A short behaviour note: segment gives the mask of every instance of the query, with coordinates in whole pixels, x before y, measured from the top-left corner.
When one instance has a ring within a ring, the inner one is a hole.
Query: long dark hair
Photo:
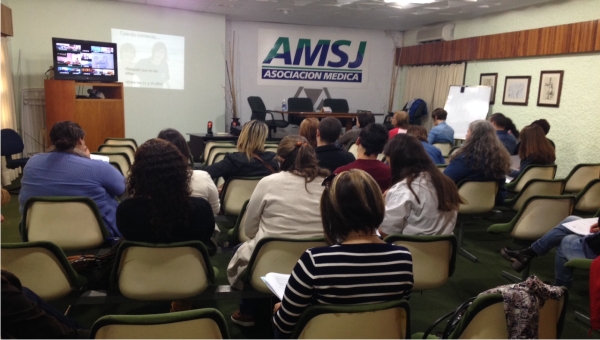
[[[414,191],[411,184],[421,173],[426,173],[433,185],[435,189],[438,201],[438,210],[443,211],[448,211],[457,210],[461,202],[462,202],[455,183],[441,172],[433,163],[421,143],[416,137],[406,134],[399,134],[393,137],[385,148],[384,153],[389,159],[392,175],[392,185],[393,185],[406,179],[408,187],[420,204],[420,199]]]
[[[165,140],[174,144],[183,155],[186,162],[188,162],[190,157],[190,151],[186,141],[182,134],[178,131],[169,127],[168,129],[163,130],[158,134],[157,138]]]
[[[135,155],[135,160],[132,166],[127,182],[127,190],[130,196],[136,198],[140,197],[149,199],[151,208],[150,227],[157,237],[169,238],[173,229],[187,227],[191,208],[188,198],[191,192],[189,184],[192,172],[180,151],[172,143],[156,138],[147,141],[139,147]]]
[[[280,165],[280,170],[290,172],[298,176],[305,178],[305,184],[312,182],[317,176],[326,177],[331,173],[327,170],[319,167],[314,149],[309,145],[307,139],[298,135],[288,135],[283,138],[278,147],[277,152],[278,159],[284,159]]]
[[[541,126],[531,124],[522,129],[521,134],[521,143],[518,151],[520,159],[531,158],[534,164],[546,165],[554,163],[555,159],[555,149],[547,138]]]

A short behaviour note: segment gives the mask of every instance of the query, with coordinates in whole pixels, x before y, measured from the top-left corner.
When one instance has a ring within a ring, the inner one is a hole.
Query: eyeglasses
[[[333,180],[337,175],[338,174],[332,174],[328,176],[327,176],[322,183],[322,186],[325,186],[328,190],[330,187],[331,183]]]

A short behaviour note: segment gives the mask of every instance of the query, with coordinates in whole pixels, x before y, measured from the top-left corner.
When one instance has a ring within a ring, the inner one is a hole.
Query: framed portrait
[[[498,73],[483,73],[481,74],[480,75],[480,81],[479,85],[491,86],[492,88],[491,96],[490,100],[490,104],[494,104],[495,102],[495,98],[497,85],[497,81]]]
[[[541,71],[540,78],[540,82],[538,95],[537,106],[559,107],[561,94],[564,71]]]
[[[528,104],[529,91],[531,79],[531,76],[507,76],[505,79],[505,84],[502,104],[507,105],[520,105],[527,106]]]

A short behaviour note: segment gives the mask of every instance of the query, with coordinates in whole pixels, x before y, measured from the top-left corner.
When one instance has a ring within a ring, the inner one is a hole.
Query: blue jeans
[[[538,240],[531,245],[531,249],[538,255],[544,255],[556,246],[555,269],[555,285],[570,287],[572,283],[572,276],[573,270],[564,266],[567,261],[577,258],[594,258],[596,254],[592,254],[588,249],[583,236],[574,233],[562,225],[582,218],[575,216],[569,216],[555,227]]]

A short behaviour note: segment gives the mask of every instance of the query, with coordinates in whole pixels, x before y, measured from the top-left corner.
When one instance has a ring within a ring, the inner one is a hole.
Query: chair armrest
[[[565,263],[564,266],[569,268],[587,270],[589,271],[591,267],[593,260],[591,259],[578,258],[576,259],[572,259]]]
[[[489,227],[488,227],[487,231],[491,233],[510,233],[513,227],[513,224],[509,222],[509,223],[494,224]]]

